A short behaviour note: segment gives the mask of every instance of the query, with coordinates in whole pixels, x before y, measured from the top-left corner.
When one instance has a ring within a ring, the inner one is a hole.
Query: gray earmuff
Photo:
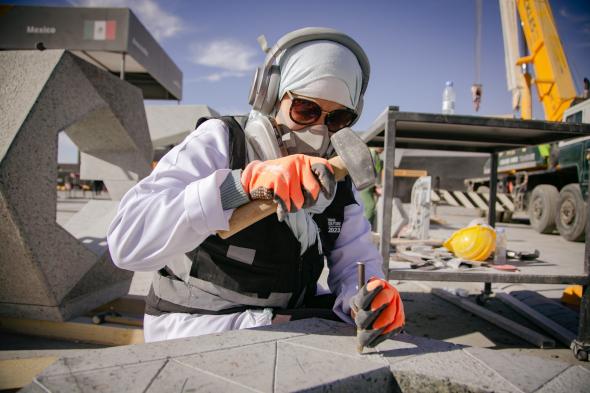
[[[276,104],[280,80],[280,70],[279,66],[274,64],[277,56],[285,50],[300,43],[317,40],[325,40],[337,42],[351,50],[356,56],[362,71],[362,84],[360,98],[356,110],[359,116],[362,110],[363,102],[363,96],[366,90],[368,84],[370,73],[370,65],[366,54],[357,42],[347,35],[333,29],[327,28],[303,28],[289,33],[282,37],[268,52],[264,64],[256,70],[252,86],[250,90],[249,101],[253,108],[265,115],[271,114]]]
[[[363,93],[361,93],[357,106],[355,110],[357,116],[353,122],[351,123],[349,127],[352,127],[359,119],[363,109],[364,104],[364,100]]]

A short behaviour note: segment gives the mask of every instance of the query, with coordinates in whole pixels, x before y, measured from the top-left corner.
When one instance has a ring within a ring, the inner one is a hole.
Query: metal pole
[[[432,294],[452,303],[503,329],[541,348],[551,348],[555,347],[555,341],[526,327],[486,309],[468,300],[464,299],[452,294],[445,290],[438,288],[433,288],[431,291]]]
[[[491,152],[490,173],[490,191],[488,205],[488,223],[491,227],[495,228],[496,218],[496,210],[497,188],[497,176],[498,152]],[[492,286],[491,282],[484,282],[484,289],[480,299],[482,304],[491,296],[492,292]]]
[[[120,79],[123,80],[125,79],[125,75],[126,59],[126,53],[123,53],[121,58],[120,71]]]
[[[572,346],[573,353],[578,359],[588,361],[590,350],[590,287],[588,284],[590,281],[590,192],[588,193],[587,210],[587,217],[585,235],[585,245],[584,272],[588,277],[588,279],[587,284],[583,286],[583,291],[580,306],[580,315],[579,320],[578,335]]]
[[[379,220],[379,233],[381,234],[380,245],[380,251],[383,262],[383,269],[386,280],[389,280],[389,262],[390,256],[392,205],[394,186],[395,156],[395,149],[396,127],[395,113],[399,108],[389,106],[387,113],[387,118],[385,119],[384,138],[384,149],[383,178],[383,191],[382,195],[383,201],[383,207],[381,220]]]
[[[490,191],[488,207],[488,223],[491,227],[495,228],[496,218],[496,209],[497,187],[497,174],[498,156],[498,152],[491,153],[490,182]]]

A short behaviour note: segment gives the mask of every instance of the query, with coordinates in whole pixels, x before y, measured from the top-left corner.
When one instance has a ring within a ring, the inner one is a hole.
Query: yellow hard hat
[[[454,233],[444,242],[443,246],[460,258],[469,260],[482,261],[486,260],[491,254],[495,250],[496,234],[493,228],[485,225],[474,225],[459,230]]]

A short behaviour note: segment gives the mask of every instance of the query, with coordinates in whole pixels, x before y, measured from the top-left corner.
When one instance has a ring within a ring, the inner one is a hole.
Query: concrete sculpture
[[[82,171],[92,179],[102,179],[115,197],[119,196],[131,185],[149,173],[152,151],[141,91],[135,87],[65,51],[50,50],[46,51],[0,51],[0,172],[0,315],[38,319],[65,320],[127,293],[132,273],[117,269],[112,263],[105,243],[106,229],[116,208],[116,201],[92,201],[61,228],[56,222],[57,138],[63,129],[88,160],[82,162]]]

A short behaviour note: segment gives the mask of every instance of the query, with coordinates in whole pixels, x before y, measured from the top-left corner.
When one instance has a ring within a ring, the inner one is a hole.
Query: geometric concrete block
[[[411,388],[412,391],[423,392],[455,391],[461,389],[446,389],[450,384],[468,391],[503,392],[523,392],[514,385],[481,362],[478,361],[461,350],[442,352],[428,352],[423,354],[392,365],[392,373],[400,385],[401,390],[405,392]]]
[[[108,250],[108,248],[105,236],[112,221],[116,214],[119,202],[108,200],[90,200],[62,226],[67,231],[88,249],[98,256],[105,254]]]
[[[210,392],[225,391],[248,392],[324,391],[421,393],[428,392],[583,392],[590,381],[590,371],[578,366],[526,356],[508,355],[488,349],[468,348],[454,344],[426,338],[401,334],[360,355],[356,350],[355,330],[351,325],[318,319],[306,319],[283,324],[160,342],[77,352],[74,356],[61,358],[42,372],[24,391],[95,392],[123,391],[128,392],[198,391]]]
[[[166,365],[167,361],[156,361],[128,366],[114,367],[80,373],[74,376],[71,374],[64,374],[38,378],[38,382],[31,385],[37,387],[40,385],[46,389],[42,392],[49,392],[78,393],[82,391],[91,391],[105,393],[116,393],[120,392],[133,393],[138,393],[145,392],[152,382],[151,378],[155,375]],[[36,392],[31,389],[30,392]],[[169,390],[165,389],[160,392]]]
[[[358,355],[352,356],[344,356],[334,352],[319,351],[315,348],[310,346],[295,345],[288,341],[277,343],[275,374],[274,383],[275,391],[289,392],[294,390],[311,391],[364,392],[370,391],[375,392],[389,392],[392,385],[393,379],[387,363],[367,361]]]
[[[553,393],[557,392],[562,393],[586,393],[589,391],[590,383],[590,370],[580,366],[576,366],[568,368],[568,369],[542,387],[536,392],[541,393]]]
[[[231,379],[224,379],[208,373],[197,368],[190,367],[174,359],[170,359],[153,380],[147,390],[136,390],[139,392],[148,392],[152,393],[165,392],[225,392],[248,393],[256,392],[261,390],[254,390]],[[114,393],[121,390],[113,390]],[[263,390],[267,392],[272,390]]]
[[[489,356],[489,351],[481,348],[466,348],[464,351],[473,356],[505,378],[510,381],[524,392],[534,392],[568,368],[568,364],[562,362],[543,359],[531,356],[516,355],[511,353],[501,352],[495,352],[493,356]],[[518,373],[513,372],[518,369]]]
[[[177,145],[189,135],[194,130],[198,119],[202,117],[218,117],[219,115],[215,110],[205,105],[146,105],[145,109],[150,135],[154,149],[162,149],[172,145]]]
[[[84,154],[108,160],[115,165],[135,159],[128,175],[136,181],[149,173],[152,150],[140,90],[64,50],[0,52],[0,221],[0,315],[39,319],[64,320],[80,314],[126,293],[132,273],[115,268],[103,243],[107,232],[100,233],[105,224],[100,216],[105,210],[83,212],[88,228],[78,219],[73,233],[56,223],[57,140],[59,132],[63,130]],[[87,245],[78,236],[87,238]]]
[[[270,342],[216,351],[212,353],[204,353],[174,359],[181,364],[195,370],[199,370],[210,375],[214,374],[226,379],[230,379],[234,383],[239,386],[245,386],[258,391],[272,391],[274,386],[275,372],[275,365],[277,362],[277,342]]]

